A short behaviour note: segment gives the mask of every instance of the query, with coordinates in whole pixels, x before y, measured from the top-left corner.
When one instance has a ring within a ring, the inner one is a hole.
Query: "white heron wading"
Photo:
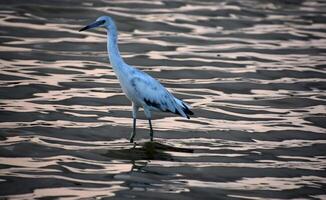
[[[94,22],[79,30],[80,31],[98,27],[103,27],[107,29],[107,47],[109,59],[113,69],[119,81],[123,91],[127,97],[132,103],[133,131],[130,138],[130,142],[133,142],[136,132],[136,124],[137,112],[141,106],[144,110],[145,115],[148,120],[150,128],[150,136],[152,142],[153,140],[153,130],[151,122],[151,111],[158,111],[171,112],[190,119],[189,115],[193,115],[193,113],[190,109],[191,107],[181,100],[176,98],[163,86],[155,79],[146,73],[139,70],[125,63],[119,52],[117,41],[118,41],[118,34],[116,26],[112,18],[108,16],[101,16]]]

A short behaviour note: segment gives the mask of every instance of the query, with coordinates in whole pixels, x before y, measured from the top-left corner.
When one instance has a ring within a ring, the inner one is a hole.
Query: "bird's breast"
[[[143,105],[141,104],[143,103],[139,100],[139,96],[137,96],[137,92],[136,92],[134,87],[133,86],[131,81],[126,79],[121,79],[119,78],[120,85],[123,92],[130,101],[139,106]]]

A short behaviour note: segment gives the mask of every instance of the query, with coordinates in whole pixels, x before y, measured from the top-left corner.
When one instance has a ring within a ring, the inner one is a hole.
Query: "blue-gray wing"
[[[189,115],[193,114],[188,105],[182,101],[176,98],[163,86],[159,82],[153,78],[146,74],[145,76],[138,76],[131,79],[131,84],[135,91],[138,101],[143,103],[143,105],[156,109],[167,112],[171,112],[189,118]]]

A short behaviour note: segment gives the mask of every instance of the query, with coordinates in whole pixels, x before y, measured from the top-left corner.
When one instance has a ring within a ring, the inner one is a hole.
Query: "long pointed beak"
[[[99,27],[100,26],[105,23],[105,20],[101,20],[99,21],[95,21],[95,22],[84,27],[79,30],[79,32],[93,28]]]

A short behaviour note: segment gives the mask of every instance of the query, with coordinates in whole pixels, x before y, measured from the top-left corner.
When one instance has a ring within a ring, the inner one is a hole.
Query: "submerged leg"
[[[133,130],[130,137],[130,143],[133,143],[134,138],[136,134],[136,118],[133,118]]]
[[[148,119],[150,128],[150,140],[153,141],[153,130],[152,126],[151,119]]]
[[[149,108],[148,107],[144,107],[144,111],[145,115],[149,122],[150,130],[150,140],[153,141],[153,130],[151,120],[151,113]]]
[[[132,106],[133,106],[132,114],[133,118],[133,130],[130,137],[130,142],[131,144],[134,140],[134,138],[136,134],[136,122],[138,107],[133,104]]]

